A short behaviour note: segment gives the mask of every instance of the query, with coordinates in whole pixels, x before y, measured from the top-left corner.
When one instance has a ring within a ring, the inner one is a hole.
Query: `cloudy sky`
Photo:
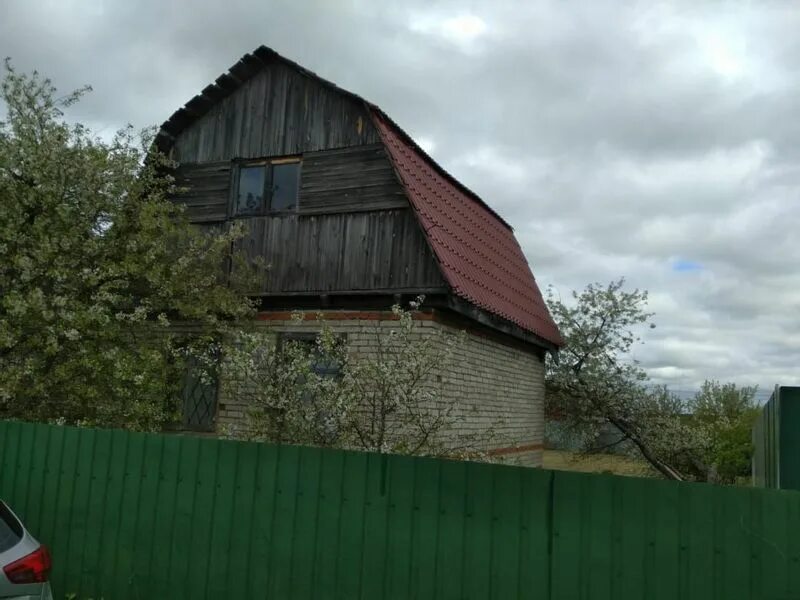
[[[5,0],[0,6],[0,53],[21,69],[39,69],[64,90],[89,83],[95,91],[70,113],[105,136],[129,122],[140,127],[159,123],[247,52],[262,43],[381,106],[457,177],[477,192],[513,225],[541,286],[554,285],[563,295],[590,282],[626,277],[631,286],[649,289],[656,325],[636,353],[654,380],[688,391],[708,377],[761,386],[764,393],[775,384],[800,383],[800,211],[797,207],[800,176],[800,6],[790,2],[686,3],[628,2],[449,2],[297,1],[57,1]]]

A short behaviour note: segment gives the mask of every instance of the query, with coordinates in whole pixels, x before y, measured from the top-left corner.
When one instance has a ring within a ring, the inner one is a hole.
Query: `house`
[[[383,110],[262,46],[245,56],[165,121],[155,143],[179,164],[178,173],[189,189],[178,199],[186,205],[189,218],[200,226],[217,227],[228,220],[243,219],[249,231],[243,245],[251,256],[263,256],[272,268],[260,288],[260,319],[292,329],[291,311],[325,312],[337,329],[355,331],[360,323],[385,317],[390,305],[426,295],[420,318],[430,327],[467,331],[467,342],[450,373],[442,373],[447,392],[474,409],[463,420],[464,431],[482,427],[499,415],[506,423],[501,442],[490,451],[526,465],[540,465],[543,436],[544,357],[563,343],[510,225],[487,204],[436,163]],[[188,403],[187,425],[214,429],[243,419],[244,407],[233,398],[222,398],[198,385]]]

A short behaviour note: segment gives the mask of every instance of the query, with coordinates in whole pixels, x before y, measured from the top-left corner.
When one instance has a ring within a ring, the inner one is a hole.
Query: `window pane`
[[[246,214],[251,214],[260,212],[263,206],[263,194],[265,179],[265,168],[262,164],[257,166],[242,166],[239,171],[238,193],[235,212],[237,215]]]
[[[271,210],[287,210],[294,209],[297,205],[299,182],[300,163],[297,162],[272,165],[272,187]]]

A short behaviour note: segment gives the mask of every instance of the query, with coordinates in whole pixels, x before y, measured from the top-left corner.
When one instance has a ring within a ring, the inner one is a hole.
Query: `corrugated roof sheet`
[[[471,193],[457,185],[420,150],[407,135],[378,110],[372,109],[376,125],[449,284],[456,295],[487,311],[510,321],[557,346],[563,345],[562,338],[547,308],[535,279],[512,230],[492,211]]]

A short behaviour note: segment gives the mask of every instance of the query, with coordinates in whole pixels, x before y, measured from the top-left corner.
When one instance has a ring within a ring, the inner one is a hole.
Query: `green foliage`
[[[253,310],[243,293],[252,272],[246,269],[229,286],[222,280],[220,266],[240,258],[230,255],[231,242],[241,235],[236,229],[210,234],[190,226],[166,196],[175,191],[167,160],[150,149],[151,134],[135,135],[129,126],[107,143],[94,137],[82,124],[68,125],[61,110],[77,101],[86,89],[58,99],[50,82],[36,75],[17,74],[7,62],[1,93],[8,116],[0,125],[0,327],[0,417],[147,429],[157,428],[170,419],[175,407],[177,374],[189,348],[201,352],[221,338],[231,325],[249,316]]]
[[[752,443],[752,428],[761,410],[755,399],[757,387],[738,387],[732,383],[723,384],[717,381],[706,381],[696,395],[688,404],[693,427],[703,432],[707,443],[699,449],[703,461],[711,467],[711,477],[721,482],[732,483],[746,479],[750,474],[753,448]]]

